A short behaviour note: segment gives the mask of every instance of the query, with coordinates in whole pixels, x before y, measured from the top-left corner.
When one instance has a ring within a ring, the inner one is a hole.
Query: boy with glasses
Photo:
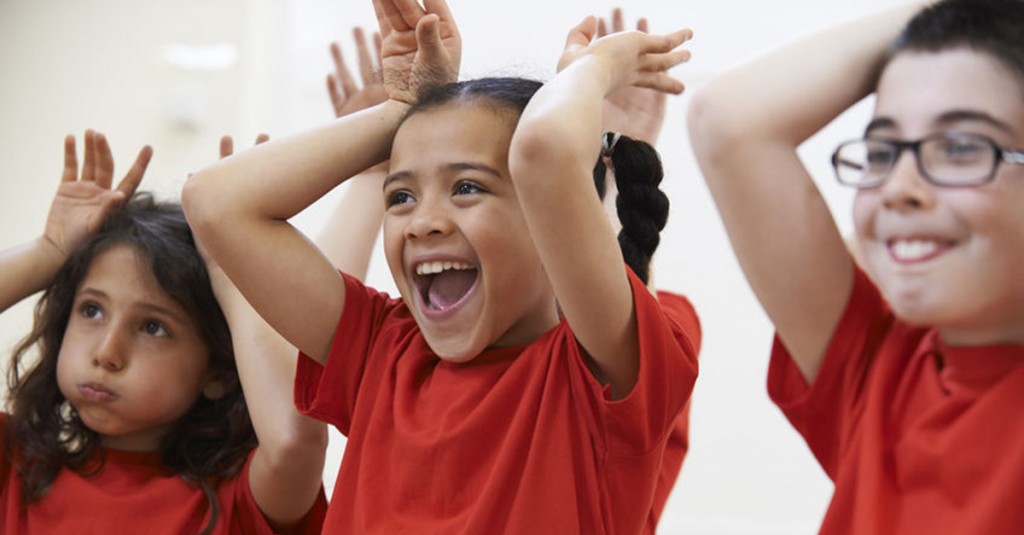
[[[1024,532],[1024,417],[1024,208],[1024,2],[1009,0],[947,0],[921,10],[908,7],[850,24],[805,40],[720,77],[694,96],[690,118],[691,140],[745,274],[778,332],[769,372],[769,391],[836,485],[821,531],[827,534],[1004,534]],[[857,245],[870,278],[855,266],[823,199],[796,153],[798,145],[873,90],[877,95],[873,117],[862,138],[841,144],[831,159],[840,183],[858,188],[853,207]]]

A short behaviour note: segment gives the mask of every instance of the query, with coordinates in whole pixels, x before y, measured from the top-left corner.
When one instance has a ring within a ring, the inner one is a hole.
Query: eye
[[[415,198],[406,190],[397,190],[392,192],[387,193],[385,197],[385,206],[389,208],[396,205],[414,202]]]
[[[986,152],[991,152],[991,148],[984,143],[976,140],[966,139],[948,139],[939,147],[941,155],[945,160],[959,162],[968,162],[973,161],[986,155]]]
[[[169,333],[165,327],[161,322],[153,320],[149,320],[143,323],[142,331],[149,335],[159,337],[165,337],[169,335]]]
[[[95,303],[87,302],[80,305],[79,312],[81,316],[90,319],[101,319],[102,315],[102,311]]]
[[[470,195],[485,192],[480,186],[473,182],[464,180],[457,183],[454,189],[454,193],[457,195]]]

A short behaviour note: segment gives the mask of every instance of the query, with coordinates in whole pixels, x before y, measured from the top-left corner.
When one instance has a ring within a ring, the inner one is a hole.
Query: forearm
[[[44,238],[40,237],[25,244],[0,252],[0,271],[3,275],[0,279],[0,312],[4,311],[25,298],[47,287],[65,260],[58,250]]]
[[[691,106],[688,121],[702,132],[702,136],[693,140],[696,150],[705,150],[709,147],[731,147],[750,140],[754,142],[771,141],[797,146],[873,90],[885,50],[912,14],[920,8],[920,2],[908,5],[821,32],[771,53],[715,79],[698,92]],[[721,153],[722,158],[735,158],[735,153]],[[727,137],[726,141],[714,141],[719,136]]]
[[[382,183],[387,170],[386,166],[376,166],[348,180],[346,191],[334,209],[317,237],[316,242],[324,254],[333,265],[342,271],[365,281],[371,255],[379,233],[384,213],[384,204],[382,192]]]
[[[250,472],[250,481],[254,497],[262,510],[276,524],[285,525],[300,519],[313,503],[319,491],[327,444],[327,430],[325,424],[298,414],[293,402],[293,388],[297,351],[270,327],[252,308],[222,272],[212,274],[216,294],[230,326],[237,368],[251,420],[259,442],[259,447]]]

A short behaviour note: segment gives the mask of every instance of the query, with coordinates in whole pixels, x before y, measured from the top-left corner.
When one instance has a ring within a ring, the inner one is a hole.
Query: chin
[[[436,355],[442,360],[453,363],[463,363],[471,361],[486,349],[487,345],[476,343],[472,340],[467,340],[461,336],[434,336],[424,331],[424,337],[427,344]]]

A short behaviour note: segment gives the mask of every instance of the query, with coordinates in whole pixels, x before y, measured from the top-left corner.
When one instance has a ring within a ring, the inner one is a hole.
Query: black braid
[[[645,142],[622,135],[614,145],[611,156],[618,193],[616,208],[622,228],[618,237],[619,244],[626,262],[639,278],[647,284],[649,277],[650,261],[660,242],[660,232],[666,225],[669,209],[669,198],[660,190],[659,185],[663,178],[663,170],[660,159],[655,149]],[[604,186],[604,163],[600,158],[594,172],[595,186],[602,197]],[[611,144],[613,133],[608,133],[607,142]],[[601,179],[598,183],[598,173]]]

